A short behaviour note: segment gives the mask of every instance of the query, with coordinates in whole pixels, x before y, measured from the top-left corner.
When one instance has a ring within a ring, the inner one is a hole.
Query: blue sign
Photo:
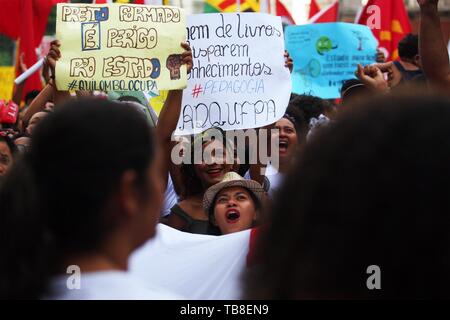
[[[355,77],[354,73],[357,68],[357,64],[367,65],[375,62],[377,42],[370,29],[364,25],[345,23],[318,23],[298,26],[288,26],[285,31],[286,48],[294,62],[294,69],[292,75],[292,92],[299,94],[309,94],[326,99],[340,98],[340,89],[344,81]]]

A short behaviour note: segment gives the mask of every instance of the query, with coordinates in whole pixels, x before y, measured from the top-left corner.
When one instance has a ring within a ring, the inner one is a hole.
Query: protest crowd
[[[232,41],[232,19],[212,17],[221,24],[218,29],[191,27],[181,38],[163,30],[177,23],[184,32],[194,18],[185,20],[176,8],[166,10],[164,19],[151,13],[141,32],[159,46],[168,43],[168,48],[146,58],[118,60],[103,54],[105,63],[99,77],[90,72],[95,64],[85,55],[95,52],[87,31],[79,58],[66,34],[61,31],[52,43],[39,72],[45,84],[42,89],[25,92],[27,78],[15,84],[12,100],[0,100],[0,298],[5,299],[403,299],[450,298],[450,61],[440,24],[438,0],[416,0],[420,6],[420,33],[404,33],[395,46],[396,57],[379,49],[369,27],[364,26],[371,38],[357,34],[371,45],[371,56],[347,65],[353,74],[341,74],[338,82],[322,92],[307,81],[332,82],[317,61],[334,50],[345,56],[355,54],[345,40],[322,38],[314,48],[317,59],[284,40],[280,20],[256,27],[243,16],[236,16],[240,27]],[[125,79],[139,75],[167,91],[161,110],[156,110],[147,93],[137,90],[80,90],[82,81],[106,81],[108,77]],[[108,12],[69,11],[62,0],[57,6],[65,18],[56,25],[81,23],[106,26]],[[107,31],[122,40],[110,40],[120,58],[132,50],[126,43],[127,32],[120,34],[119,27]],[[234,75],[219,81],[205,71],[212,60],[216,69],[241,72],[243,81]],[[293,28],[283,32],[297,41],[308,32]],[[23,54],[18,56],[18,74],[30,73]],[[214,32],[226,51],[208,49]],[[233,96],[243,97],[240,103],[231,103]],[[253,45],[257,36],[269,39]],[[257,45],[262,57],[251,54]],[[76,78],[80,87],[67,87]],[[227,61],[229,56],[241,59],[238,63]],[[118,9],[122,18],[130,11]],[[199,120],[204,106],[206,120]],[[110,3],[109,19],[115,13]],[[197,89],[205,76],[203,90]],[[150,23],[167,23],[157,28]],[[146,51],[153,54],[147,40]]]

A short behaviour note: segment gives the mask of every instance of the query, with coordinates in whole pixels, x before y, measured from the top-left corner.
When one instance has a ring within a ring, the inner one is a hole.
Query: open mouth
[[[235,223],[239,220],[240,216],[240,215],[239,211],[233,209],[226,212],[226,219],[228,223]]]
[[[289,146],[289,144],[287,140],[280,140],[279,143],[279,149],[280,153],[286,153]]]

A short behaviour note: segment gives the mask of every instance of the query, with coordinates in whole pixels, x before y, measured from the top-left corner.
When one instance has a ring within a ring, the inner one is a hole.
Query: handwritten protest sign
[[[228,14],[209,14],[193,15],[188,17],[188,38],[193,54],[193,68],[188,78],[188,86],[183,93],[182,109],[176,131],[178,135],[197,133],[214,126],[227,130],[260,127],[275,122],[283,116],[289,100],[291,90],[290,73],[284,65],[284,45],[281,18],[265,14],[249,13],[230,13]]]
[[[344,23],[322,23],[298,26],[288,26],[286,30],[286,47],[294,61],[294,70],[292,76],[293,92],[300,94],[307,93],[327,99],[340,98],[340,89],[344,81],[355,77],[354,73],[358,63],[365,65],[375,62],[377,42],[369,28],[363,25]]]
[[[149,6],[121,4],[93,5],[69,4],[57,4],[57,37],[61,42],[61,52],[62,58],[57,62],[56,73],[57,86],[60,90],[143,91],[184,88],[187,82],[185,65],[181,65],[181,54],[184,50],[180,45],[186,38],[186,25],[184,12],[181,8],[166,6]]]
[[[13,90],[13,85],[15,77],[15,71],[13,66],[0,66],[0,99],[10,100],[12,98]]]

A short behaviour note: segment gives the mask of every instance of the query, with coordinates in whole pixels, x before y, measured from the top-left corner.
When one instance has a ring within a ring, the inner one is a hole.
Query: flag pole
[[[41,68],[44,62],[44,58],[42,58],[18,77],[14,80],[14,82],[16,85],[21,83]]]

